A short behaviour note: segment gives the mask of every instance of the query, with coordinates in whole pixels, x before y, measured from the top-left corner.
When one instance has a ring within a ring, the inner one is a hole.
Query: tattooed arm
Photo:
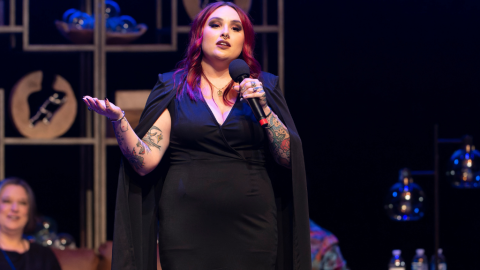
[[[122,152],[137,173],[143,176],[149,173],[158,165],[166,150],[169,144],[171,125],[171,120],[169,112],[166,108],[142,139],[140,139],[131,127],[120,108],[106,99],[102,100],[88,96],[84,96],[83,100],[90,110],[107,117],[111,119],[120,119],[117,121],[112,121],[115,134],[120,148]]]
[[[243,98],[258,98],[259,105],[263,108],[264,112],[267,117],[268,125],[266,129],[270,150],[277,163],[287,168],[291,168],[290,153],[290,135],[287,128],[280,120],[277,115],[273,113],[267,104],[266,94],[262,84],[258,79],[246,78],[238,85],[234,85],[234,90],[238,91]]]
[[[289,132],[285,125],[281,122],[277,115],[267,106],[264,110],[266,115],[270,114],[267,118],[268,122],[268,126],[265,128],[269,142],[269,147],[272,154],[276,162],[281,165],[287,168],[291,168],[290,155],[290,137]]]
[[[121,121],[113,122],[114,131],[120,148],[123,154],[135,170],[138,173],[143,176],[152,171],[159,163],[164,154],[169,143],[171,124],[171,119],[168,110],[166,109],[152,126],[141,140],[132,129],[126,118],[123,118]]]

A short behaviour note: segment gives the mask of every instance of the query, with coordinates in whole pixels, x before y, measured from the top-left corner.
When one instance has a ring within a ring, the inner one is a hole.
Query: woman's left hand
[[[235,85],[234,88],[244,99],[249,98],[259,98],[259,102],[260,106],[264,109],[267,107],[267,103],[266,96],[262,83],[257,79],[246,78],[239,84],[241,85]]]

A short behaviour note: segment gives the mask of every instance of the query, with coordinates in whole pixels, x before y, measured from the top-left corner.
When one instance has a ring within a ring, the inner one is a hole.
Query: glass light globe
[[[56,221],[49,217],[45,216],[42,216],[37,218],[36,231],[46,230],[49,233],[57,233],[57,225]]]
[[[448,165],[447,176],[449,180],[453,187],[460,188],[480,188],[480,152],[476,150],[474,145],[472,143],[473,140],[471,136],[465,136],[463,139],[463,147],[460,149],[454,152],[449,161]]]
[[[93,29],[94,24],[94,20],[93,17],[84,12],[78,11],[75,12],[68,17],[69,21],[68,22],[78,29]]]
[[[42,229],[35,234],[35,242],[36,242],[44,246],[51,246],[53,245],[55,240],[57,237],[55,233],[51,232],[50,232],[46,229]]]
[[[62,20],[67,23],[69,22],[70,16],[78,11],[79,11],[79,10],[72,8],[64,12],[63,17],[62,15]]]
[[[130,16],[126,15],[121,15],[123,16],[120,16],[115,29],[116,32],[126,33],[129,32],[134,32],[139,30],[136,28],[137,24],[135,20]]]
[[[56,239],[54,240],[53,245],[54,247],[62,250],[69,249],[76,249],[76,247],[74,239],[70,234],[65,233],[61,233],[59,234],[58,234]]]
[[[423,217],[425,208],[424,206],[425,202],[425,195],[420,186],[414,183],[409,169],[402,169],[399,173],[399,181],[391,187],[385,201],[384,207],[388,215],[392,220],[399,221],[414,221]]]
[[[105,15],[107,19],[109,18],[116,17],[120,15],[120,8],[118,4],[115,1],[107,0],[105,2]]]
[[[106,23],[106,25],[107,31],[114,32],[116,31],[117,26],[120,22],[120,18],[118,17],[110,17],[112,18],[107,18]]]

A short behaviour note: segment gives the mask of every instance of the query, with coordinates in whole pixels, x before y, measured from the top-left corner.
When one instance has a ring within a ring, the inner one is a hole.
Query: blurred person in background
[[[310,220],[310,228],[311,250],[312,266],[312,270],[347,270],[346,263],[340,251],[338,243],[338,239],[330,232],[322,228]]]
[[[13,177],[4,179],[0,183],[0,269],[4,270],[8,269],[17,270],[61,270],[60,266],[54,254],[51,249],[36,243],[31,243],[23,238],[23,234],[32,232],[35,228],[35,213],[36,207],[34,193],[28,184],[20,178]]]

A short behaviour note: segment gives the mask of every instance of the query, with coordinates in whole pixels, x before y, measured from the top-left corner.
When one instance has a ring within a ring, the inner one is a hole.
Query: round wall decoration
[[[77,111],[77,102],[71,86],[61,75],[51,74],[44,76],[44,72],[40,71],[35,71],[26,75],[19,80],[13,88],[10,97],[10,115],[13,122],[18,131],[24,136],[30,138],[43,138],[45,139],[54,138],[62,135],[70,129],[75,119]]]
[[[200,0],[182,0],[184,6],[186,11],[190,18],[191,19],[193,20],[196,15],[208,4],[211,2],[215,2],[216,1]],[[235,0],[233,1],[229,1],[234,3],[247,13],[249,12],[251,6],[252,0]]]

